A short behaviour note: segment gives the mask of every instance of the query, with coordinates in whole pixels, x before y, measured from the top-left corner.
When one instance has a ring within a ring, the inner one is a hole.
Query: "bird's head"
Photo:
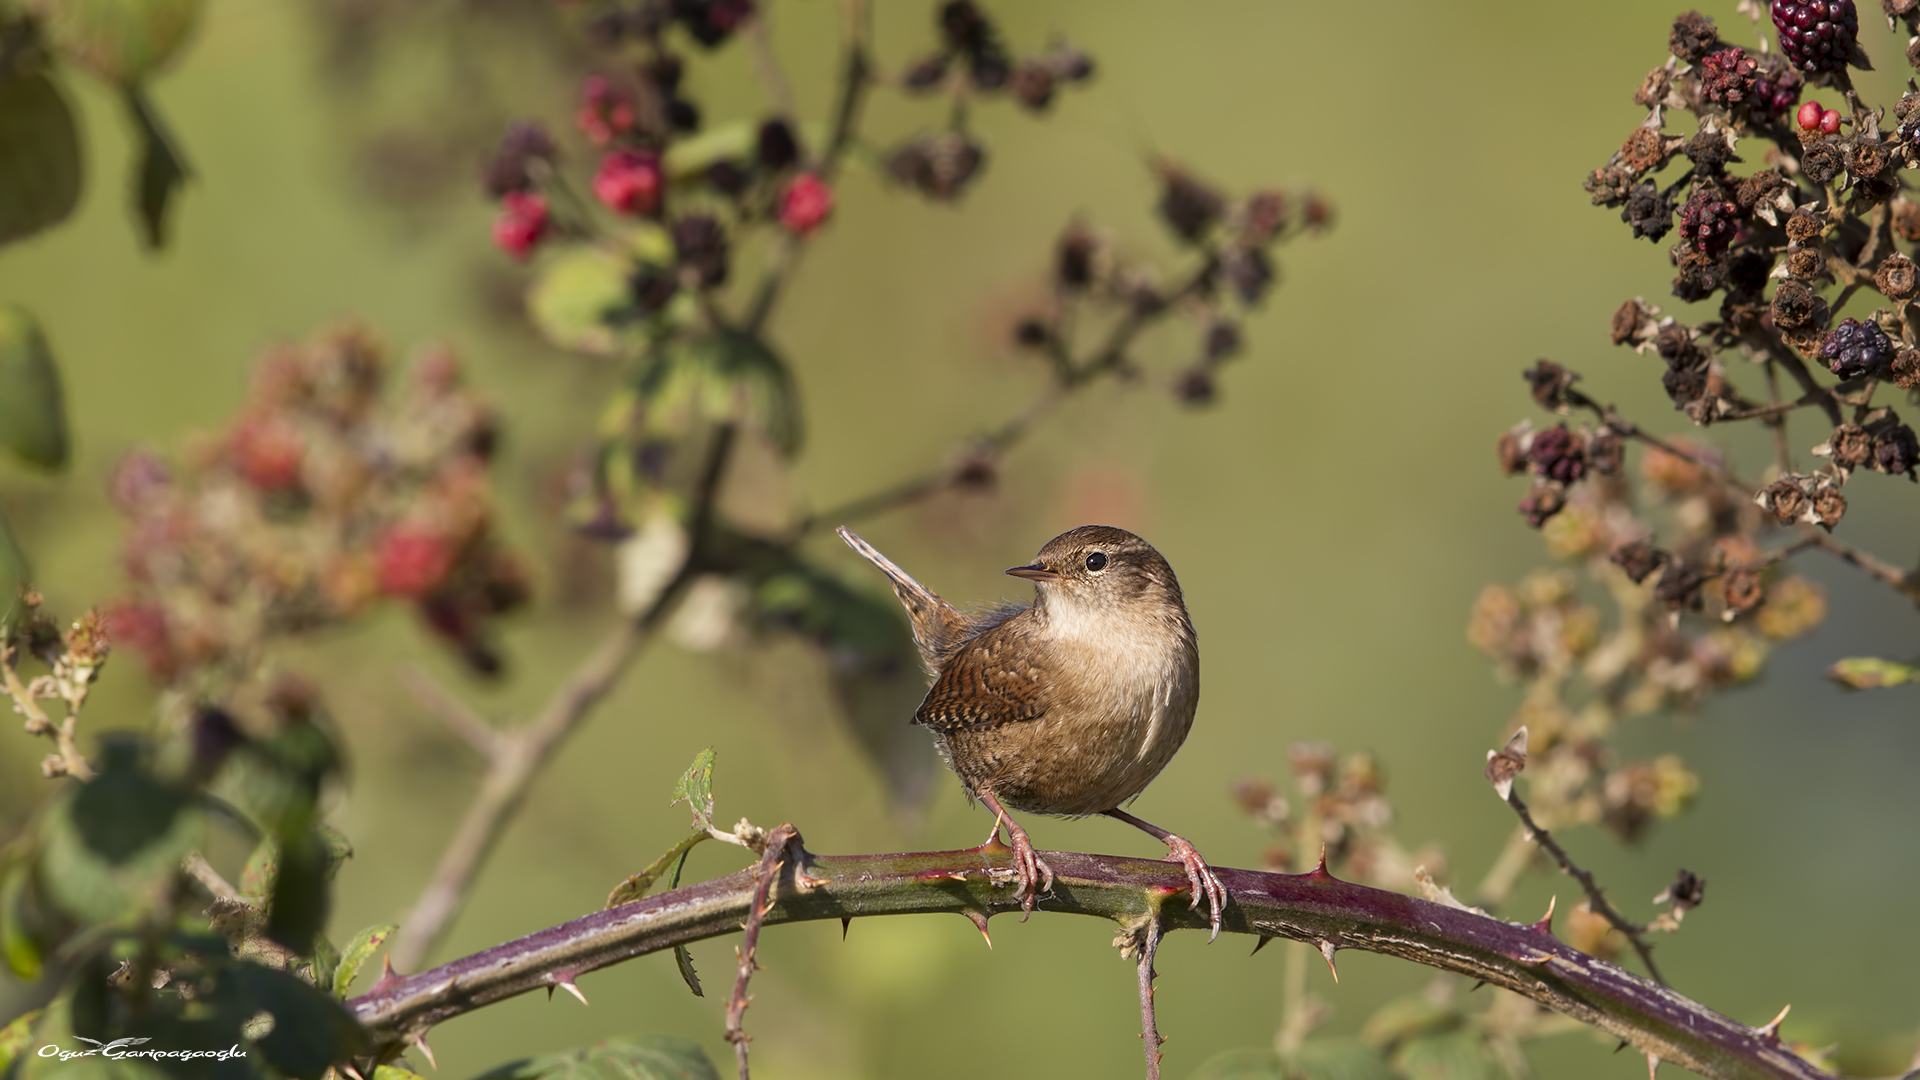
[[[1088,525],[1070,530],[1045,543],[1032,563],[1007,569],[1007,574],[1036,582],[1036,606],[1056,620],[1103,619],[1132,616],[1146,618],[1184,618],[1185,610],[1180,588],[1169,564],[1150,544],[1133,533],[1115,527]]]

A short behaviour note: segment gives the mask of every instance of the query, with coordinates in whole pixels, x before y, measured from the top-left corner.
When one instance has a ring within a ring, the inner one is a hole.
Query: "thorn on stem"
[[[1552,936],[1552,919],[1557,901],[1557,895],[1550,898],[1548,909],[1541,919],[1531,926],[1535,932]]]
[[[1249,955],[1255,955],[1275,938],[1270,935],[1261,935]]]
[[[841,921],[843,926],[843,941],[845,941],[850,930],[851,921],[851,917],[843,917]]]
[[[1338,983],[1339,978],[1335,961],[1335,954],[1338,947],[1330,940],[1323,940],[1318,943],[1318,949],[1325,960],[1336,983]]]
[[[558,987],[567,991],[579,1000],[582,1005],[588,1005],[589,1001],[571,978],[557,980]],[[549,999],[551,999],[552,989],[550,986],[549,991]]]
[[[988,914],[975,910],[968,910],[963,913],[979,932],[991,950],[993,944],[988,929]]]
[[[1787,1004],[1769,1023],[1756,1030],[1758,1034],[1763,1038],[1776,1044],[1780,1042],[1779,1031],[1781,1025],[1791,1009],[1791,1005]]]
[[[1658,1067],[1661,1062],[1661,1058],[1651,1053],[1647,1053],[1649,1080],[1654,1080],[1655,1075]]]
[[[407,1039],[410,1044],[418,1048],[431,1067],[438,1068],[436,1059],[425,1037],[424,1030],[410,1034]]]

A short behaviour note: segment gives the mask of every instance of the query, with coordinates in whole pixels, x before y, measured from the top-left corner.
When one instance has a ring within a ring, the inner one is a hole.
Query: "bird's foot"
[[[1011,839],[1014,868],[1018,878],[1018,897],[1021,902],[1024,923],[1034,909],[1038,893],[1043,887],[1050,892],[1054,883],[1054,872],[1046,862],[1039,857],[1024,829],[1009,819],[1005,822]]]
[[[1163,838],[1171,853],[1167,861],[1178,862],[1186,872],[1190,884],[1193,907],[1198,910],[1204,899],[1209,908],[1210,942],[1216,939],[1221,929],[1226,896],[1225,886],[1193,845],[1177,835],[1168,834]]]

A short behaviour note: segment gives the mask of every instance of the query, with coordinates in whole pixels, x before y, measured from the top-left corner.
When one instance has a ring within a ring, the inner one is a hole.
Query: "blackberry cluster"
[[[1763,120],[1777,120],[1798,104],[1804,83],[1802,77],[1785,61],[1774,55],[1764,59],[1751,87],[1751,92],[1746,104],[1750,113]]]
[[[1577,437],[1564,424],[1539,432],[1534,436],[1528,450],[1528,455],[1536,470],[1541,476],[1567,484],[1574,483],[1584,477],[1586,470],[1584,449]]]
[[[1895,346],[1876,322],[1845,318],[1832,330],[1820,347],[1819,354],[1835,375],[1843,379],[1852,379],[1874,374],[1885,369],[1894,358]]]
[[[1858,32],[1858,17],[1853,0],[1772,0],[1771,17],[1778,31],[1782,49],[1793,64],[1804,72],[1838,71],[1846,66],[1854,48]]]
[[[1731,244],[1739,228],[1739,209],[1735,204],[1720,199],[1716,193],[1703,187],[1697,187],[1683,210],[1679,227],[1680,234],[1701,254],[1715,255],[1725,251]]]
[[[1759,63],[1738,47],[1729,47],[1711,53],[1702,60],[1702,85],[1709,99],[1717,104],[1730,105],[1746,100],[1753,92]]]

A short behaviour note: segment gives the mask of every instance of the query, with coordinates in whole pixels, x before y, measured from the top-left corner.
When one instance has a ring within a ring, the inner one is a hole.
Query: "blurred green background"
[[[1211,409],[1185,410],[1149,388],[1097,387],[1011,456],[1001,489],[870,522],[862,533],[950,598],[1024,597],[1001,572],[1061,529],[1095,518],[1142,531],[1179,570],[1205,647],[1206,693],[1194,736],[1136,811],[1191,838],[1218,865],[1257,865],[1267,841],[1228,798],[1234,779],[1284,775],[1288,743],[1316,738],[1381,756],[1406,843],[1444,842],[1453,883],[1477,882],[1512,824],[1478,773],[1516,700],[1461,632],[1477,590],[1548,562],[1492,458],[1494,436],[1533,410],[1517,372],[1542,355],[1585,372],[1587,391],[1668,432],[1685,426],[1658,389],[1657,362],[1607,345],[1607,317],[1636,293],[1677,314],[1665,254],[1589,204],[1578,183],[1642,118],[1631,91],[1663,57],[1673,5],[1049,1],[992,5],[1017,49],[1062,30],[1100,62],[1099,78],[1039,121],[1004,104],[976,111],[989,172],[959,207],[930,205],[856,165],[772,332],[799,371],[812,435],[797,483],[823,506],[945,460],[958,440],[1011,414],[1044,384],[1044,372],[1008,347],[1006,329],[1040,288],[1056,230],[1076,213],[1115,230],[1124,249],[1165,253],[1145,158],[1165,153],[1229,188],[1312,184],[1339,208],[1333,233],[1281,250],[1281,281]],[[354,761],[354,782],[331,816],[358,849],[340,877],[333,937],[405,912],[470,793],[479,764],[400,688],[401,666],[422,662],[496,718],[524,718],[612,617],[595,604],[554,602],[561,547],[551,487],[611,372],[552,350],[492,314],[504,275],[477,183],[401,209],[370,194],[356,162],[365,135],[449,76],[418,35],[384,47],[374,93],[346,93],[328,71],[322,23],[302,4],[215,0],[185,61],[153,90],[195,168],[168,251],[140,255],[125,207],[130,145],[117,104],[79,77],[64,83],[84,114],[88,191],[73,221],[0,254],[0,297],[37,310],[65,369],[79,446],[72,475],[49,482],[8,471],[0,486],[55,609],[70,613],[116,592],[118,528],[102,480],[119,453],[218,426],[240,400],[255,351],[344,317],[363,319],[401,349],[446,339],[509,423],[498,476],[509,536],[543,568],[543,602],[508,633],[514,674],[497,688],[470,684],[403,614],[300,649],[288,662],[320,675]],[[1569,841],[1632,915],[1684,865],[1709,880],[1708,902],[1659,953],[1677,989],[1750,1024],[1793,1002],[1789,1038],[1841,1043],[1851,1066],[1898,1072],[1920,1022],[1913,898],[1920,889],[1920,726],[1914,689],[1847,696],[1819,676],[1840,655],[1913,653],[1914,611],[1838,564],[1809,562],[1835,612],[1823,630],[1779,650],[1761,683],[1717,697],[1699,716],[1634,720],[1618,741],[1626,755],[1679,751],[1705,782],[1696,809],[1631,850],[1592,830]],[[827,853],[973,845],[989,823],[946,776],[924,814],[902,821],[835,715],[807,649],[695,655],[666,643],[650,652],[538,784],[440,956],[449,958],[599,907],[609,887],[674,841],[686,821],[665,795],[698,748],[717,746],[719,815],[798,824],[812,850]],[[1133,975],[1100,922],[1045,915],[997,924],[991,952],[965,920],[921,918],[783,927],[764,938],[749,1025],[757,1076],[780,1078],[1138,1073]],[[723,1062],[723,997],[691,998],[663,954],[586,977],[592,1007],[530,995],[435,1030],[441,1075],[466,1076],[512,1057],[627,1033],[697,1037]],[[1168,1076],[1185,1075],[1218,1049],[1270,1044],[1278,1014],[1280,951],[1179,934],[1158,960]],[[826,111],[838,8],[822,0],[774,4],[775,40],[810,118]],[[1352,952],[1338,986],[1313,973],[1339,1032],[1430,977],[1412,966]],[[1913,558],[1914,493],[1869,475],[1851,490],[1850,535],[1899,564]],[[738,48],[695,63],[690,80],[711,121],[763,111]],[[1533,1046],[1544,1077],[1638,1076],[1645,1062],[1576,1035]],[[0,736],[0,820],[14,832],[42,792],[37,741]],[[1159,846],[1113,821],[1028,821],[1039,846],[1156,855]],[[86,733],[146,723],[148,692],[133,663],[120,664],[87,710]],[[897,67],[931,40],[931,3],[877,3],[877,54]],[[510,108],[565,126],[573,92],[530,59]],[[877,95],[867,129],[892,137],[937,124],[936,107]],[[1898,96],[1901,42],[1875,28],[1862,38],[1884,70],[1862,80],[1870,102]],[[1533,875],[1511,914],[1576,898],[1566,879]],[[732,940],[693,948],[711,986],[727,981]],[[741,855],[712,845],[694,855],[691,874],[731,873]],[[1733,41],[1751,41],[1731,2],[1707,6]],[[818,549],[859,581],[878,584],[826,535]]]

